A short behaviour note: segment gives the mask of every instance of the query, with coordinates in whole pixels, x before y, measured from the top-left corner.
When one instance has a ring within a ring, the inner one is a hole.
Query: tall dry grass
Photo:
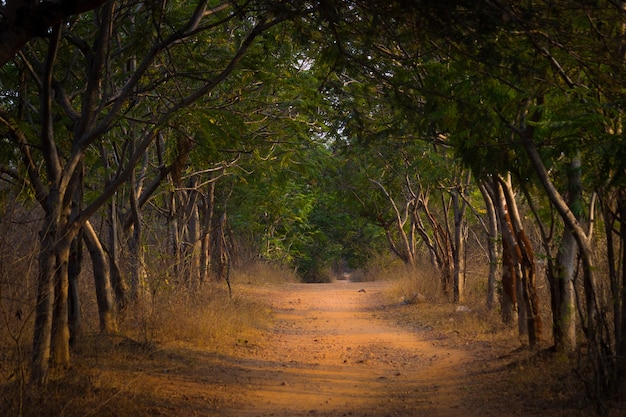
[[[496,282],[496,302],[492,309],[487,309],[487,291],[488,259],[477,250],[473,250],[467,259],[464,295],[463,301],[457,305],[452,302],[452,294],[443,294],[440,276],[436,270],[427,262],[420,263],[417,268],[409,268],[396,258],[387,255],[373,256],[364,271],[364,281],[387,280],[394,282],[385,295],[390,305],[403,305],[407,307],[399,311],[400,321],[410,325],[434,330],[444,334],[455,335],[476,340],[510,340],[519,346],[525,346],[528,342],[525,336],[519,336],[516,322],[504,324],[501,318],[499,301],[501,290],[500,282]],[[543,332],[539,347],[546,348],[552,345],[552,317],[549,285],[541,264],[538,264],[537,287],[539,298],[540,314],[543,325]]]
[[[15,399],[19,410],[27,401],[24,395],[24,388],[28,380],[35,307],[38,240],[37,235],[42,214],[35,206],[31,209],[25,208],[18,196],[3,192],[0,196],[0,387],[10,383],[17,387]],[[6,399],[0,392],[0,410],[6,409]]]
[[[463,303],[453,304],[451,295],[443,292],[439,272],[429,264],[423,263],[416,268],[411,268],[392,258],[383,256],[373,258],[373,262],[367,266],[365,275],[367,280],[388,280],[394,283],[384,295],[390,305],[407,307],[395,311],[398,315],[397,320],[401,323],[425,329],[430,329],[443,334],[462,336],[466,338],[489,340],[498,333],[506,333],[510,338],[516,339],[514,326],[503,324],[497,307],[491,310],[486,308],[487,288],[486,284],[487,274],[487,266],[478,262],[468,266]],[[545,300],[549,308],[549,298]]]
[[[154,276],[158,271],[151,270],[149,276],[159,282],[158,289],[152,291],[148,300],[129,306],[120,316],[119,334],[111,335],[100,334],[97,328],[98,319],[90,267],[86,261],[85,276],[81,281],[83,332],[72,351],[72,369],[62,377],[52,379],[44,392],[27,385],[32,325],[18,333],[15,329],[21,325],[9,312],[16,310],[7,288],[18,288],[21,282],[3,277],[0,310],[4,321],[0,333],[0,415],[29,417],[86,415],[89,409],[99,410],[95,415],[142,416],[133,404],[133,395],[129,390],[128,372],[146,366],[151,367],[178,366],[198,359],[187,357],[185,352],[211,352],[216,355],[226,355],[242,347],[248,348],[263,344],[265,332],[272,323],[271,311],[267,306],[244,295],[242,287],[252,285],[277,285],[283,282],[296,282],[295,274],[266,264],[249,264],[232,272],[232,298],[224,282],[209,282],[193,289],[168,287],[162,277]],[[133,381],[132,386],[140,385],[140,381]],[[21,298],[30,299],[25,294]]]
[[[234,286],[239,285],[273,285],[299,282],[300,280],[294,271],[270,263],[257,260],[249,260],[234,268],[231,275],[231,282]]]

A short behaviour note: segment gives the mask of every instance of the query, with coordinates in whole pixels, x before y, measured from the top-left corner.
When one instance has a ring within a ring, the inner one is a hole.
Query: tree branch
[[[75,0],[27,1],[7,0],[0,10],[0,46],[0,68],[13,58],[29,41],[36,37],[47,37],[51,27],[57,25],[70,16],[77,15],[95,9],[106,2],[106,0]]]

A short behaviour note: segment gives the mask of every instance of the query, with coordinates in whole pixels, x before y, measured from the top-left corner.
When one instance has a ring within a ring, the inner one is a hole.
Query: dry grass
[[[268,326],[269,320],[269,311],[262,305],[238,296],[236,291],[231,299],[223,285],[210,284],[199,290],[191,291],[180,291],[175,293],[158,295],[148,306],[132,307],[125,314],[127,318],[121,327],[121,332],[132,339],[145,343],[155,344],[174,343],[183,343],[205,348],[209,347],[218,349],[239,339],[254,339],[256,334]]]
[[[276,284],[294,279],[290,273],[263,265],[250,266],[246,271],[233,271],[233,296],[230,297],[224,283],[207,284],[202,289],[157,292],[149,303],[129,307],[123,314],[118,335],[85,333],[73,348],[73,368],[61,377],[52,379],[45,391],[30,388],[26,383],[29,353],[30,333],[17,344],[6,338],[0,340],[1,375],[0,386],[0,415],[15,416],[128,416],[139,417],[153,415],[144,403],[152,401],[147,383],[151,370],[164,368],[173,369],[188,367],[194,369],[198,364],[207,362],[202,355],[228,356],[233,350],[262,345],[264,332],[272,324],[271,311],[267,306],[239,294],[237,286],[244,282],[256,285]],[[82,312],[90,316],[97,313],[89,302]],[[98,320],[94,317],[85,317],[85,324],[90,326]],[[206,370],[201,378],[210,378],[211,370]],[[22,376],[17,373],[20,368],[26,370]],[[143,403],[142,409],[136,403]]]
[[[521,407],[527,407],[526,403],[563,403],[569,409],[573,403],[580,409],[580,416],[596,415],[593,405],[584,395],[584,383],[575,371],[580,357],[556,354],[550,350],[551,333],[546,334],[536,349],[528,349],[526,339],[519,339],[517,325],[513,323],[506,325],[502,323],[498,307],[491,310],[486,309],[486,290],[480,280],[468,280],[465,303],[456,305],[442,293],[436,273],[426,267],[414,272],[401,266],[395,269],[387,269],[384,277],[394,276],[394,285],[385,295],[389,306],[386,310],[386,317],[401,325],[429,332],[435,341],[454,347],[471,349],[493,358],[493,370],[485,373],[485,389],[493,388],[514,397]],[[543,305],[544,326],[549,326],[549,295],[543,286],[539,288]],[[532,401],[524,400],[531,395]],[[539,415],[543,410],[537,409]]]
[[[394,285],[386,294],[388,301],[393,305],[406,305],[408,308],[400,309],[399,322],[433,330],[448,335],[453,334],[472,339],[488,339],[498,332],[512,333],[511,327],[503,325],[497,311],[489,311],[485,306],[486,296],[471,287],[467,289],[467,294],[464,304],[454,305],[447,296],[443,294],[437,273],[431,267],[424,267],[417,270],[412,270],[399,265],[395,273],[391,273],[394,278]]]
[[[231,278],[231,282],[233,286],[240,285],[270,285],[299,282],[299,279],[293,271],[278,267],[272,264],[264,262],[248,262],[232,271]]]

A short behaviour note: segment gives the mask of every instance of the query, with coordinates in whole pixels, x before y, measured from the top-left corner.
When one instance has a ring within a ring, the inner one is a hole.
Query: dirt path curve
[[[389,283],[354,283],[347,281],[338,281],[332,284],[295,284],[279,288],[251,288],[248,295],[268,300],[277,319],[275,329],[268,334],[265,346],[242,349],[233,375],[237,381],[237,399],[221,410],[223,416],[379,416],[484,416],[488,413],[476,406],[476,401],[466,401],[469,391],[469,377],[464,370],[464,365],[470,360],[468,351],[441,346],[425,334],[395,325],[378,317],[382,304],[382,292]]]

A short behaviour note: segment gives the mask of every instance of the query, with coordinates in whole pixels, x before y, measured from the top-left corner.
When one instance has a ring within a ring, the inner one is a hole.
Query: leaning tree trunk
[[[90,222],[86,222],[83,228],[83,236],[87,247],[90,254],[93,267],[94,281],[99,315],[100,327],[101,331],[107,333],[113,333],[117,332],[116,310],[113,288],[111,281],[110,266],[105,252],[97,235]]]
[[[510,224],[515,242],[515,248],[518,258],[518,264],[516,267],[518,275],[518,287],[519,293],[523,298],[518,298],[518,310],[521,312],[520,307],[522,305],[519,301],[523,301],[524,304],[527,324],[528,340],[530,346],[535,346],[541,338],[542,332],[542,322],[540,314],[539,301],[537,290],[536,262],[532,245],[527,236],[523,227],[509,178],[508,180],[500,179],[511,221]],[[518,318],[521,323],[524,319],[521,315]]]
[[[595,367],[595,380],[592,387],[595,394],[604,393],[614,390],[615,386],[607,386],[608,376],[613,372],[614,364],[612,360],[610,337],[607,333],[608,326],[605,315],[601,311],[601,304],[596,273],[595,258],[591,236],[587,234],[566,201],[553,184],[533,139],[532,126],[519,131],[524,146],[537,175],[548,197],[558,212],[566,226],[570,228],[579,247],[583,270],[583,282],[585,298],[586,314],[582,326],[589,345],[589,357]],[[541,104],[541,99],[538,99],[538,104]]]

